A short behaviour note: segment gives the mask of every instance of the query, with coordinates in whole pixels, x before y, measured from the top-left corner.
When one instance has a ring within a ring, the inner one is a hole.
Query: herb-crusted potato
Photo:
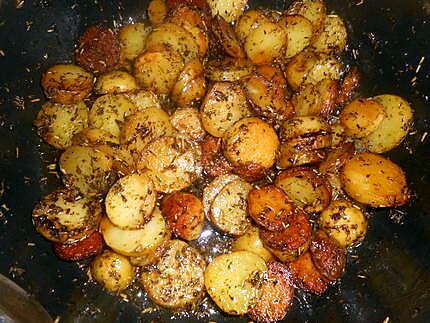
[[[167,244],[158,261],[150,268],[142,272],[140,280],[150,299],[160,306],[174,309],[183,308],[195,304],[203,297],[205,289],[204,280],[204,275],[206,264],[204,259],[197,250],[180,240],[172,240]]]
[[[261,275],[267,268],[264,260],[254,253],[247,251],[236,251],[229,254],[224,254],[217,257],[207,266],[205,273],[205,284],[207,291],[216,304],[225,312],[232,315],[242,315],[248,312],[249,308],[257,302],[260,296],[259,286],[261,283]]]
[[[341,54],[345,50],[347,42],[347,30],[343,21],[338,15],[327,15],[325,19],[324,24],[321,31],[313,41],[312,46],[315,50],[317,52],[328,54]]]
[[[229,183],[241,179],[236,175],[230,174],[226,174],[217,177],[210,183],[204,188],[202,201],[204,213],[209,220],[211,206],[215,198],[225,186]]]
[[[200,114],[198,110],[194,108],[182,108],[180,109],[176,109],[174,113],[171,116],[171,122],[173,126],[179,133],[196,141],[201,141],[206,133],[204,129],[200,118]]]
[[[138,89],[138,85],[134,77],[130,74],[124,71],[114,71],[108,72],[99,76],[96,81],[94,89],[96,93],[100,94],[104,94],[113,93],[111,94],[122,93],[132,91]]]
[[[50,241],[64,243],[74,243],[92,234],[97,228],[101,218],[102,210],[100,203],[95,199],[80,196],[75,190],[64,189],[58,189],[44,197],[35,207],[32,214],[33,223],[37,231],[44,237]]]
[[[241,236],[236,238],[232,243],[232,251],[248,251],[256,254],[262,258],[266,261],[274,260],[274,258],[271,252],[267,249],[264,246],[259,235],[259,228],[255,226],[250,226],[246,232]]]
[[[287,59],[293,57],[309,46],[311,42],[313,33],[313,26],[311,22],[306,18],[300,15],[284,15],[281,20],[279,24],[283,25],[286,30],[287,36],[287,45],[285,55]]]
[[[71,145],[73,136],[88,126],[88,117],[89,111],[84,102],[68,105],[61,104],[48,101],[42,107],[33,123],[37,128],[37,134],[49,144],[58,149],[65,149]]]
[[[319,33],[325,21],[326,17],[326,10],[327,12],[326,6],[323,0],[296,0],[290,5],[286,11],[288,15],[300,15],[308,19],[312,23],[313,27],[313,33]]]
[[[375,207],[382,207],[399,206],[408,202],[410,198],[410,194],[404,172],[400,167],[388,159],[376,154],[364,152],[356,155],[345,164],[342,171],[341,176],[343,187],[347,194],[357,201],[361,203]]]
[[[217,15],[212,19],[211,24],[212,32],[217,39],[219,43],[223,48],[226,53],[232,57],[239,59],[243,59],[246,58],[246,54],[231,25],[224,20],[221,15]]]
[[[124,94],[135,106],[137,112],[144,110],[147,108],[161,108],[161,104],[159,99],[157,97],[153,92],[148,90],[141,89],[136,91],[125,93]]]
[[[218,82],[233,82],[238,81],[252,74],[256,67],[249,61],[245,59],[236,59],[231,57],[227,57],[222,59],[214,59],[209,61],[206,65],[206,77],[213,81]]]
[[[121,60],[132,60],[138,56],[144,49],[145,44],[145,40],[151,30],[149,26],[147,26],[143,23],[134,23],[132,24],[128,24],[122,27],[119,31],[118,35],[120,43],[120,52]]]
[[[269,21],[264,12],[264,11],[258,9],[250,10],[244,12],[240,17],[235,26],[235,31],[240,41],[244,42],[251,30],[258,26],[261,23],[265,21]]]
[[[237,20],[241,16],[244,11],[247,4],[247,0],[208,0],[207,2],[211,10],[213,16],[219,15],[225,19],[229,23]]]

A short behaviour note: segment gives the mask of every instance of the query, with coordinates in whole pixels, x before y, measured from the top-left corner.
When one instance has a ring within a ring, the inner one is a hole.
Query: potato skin
[[[168,225],[174,234],[178,237],[189,241],[197,239],[200,234],[203,227],[204,217],[202,202],[193,194],[180,192],[176,192],[164,198],[162,204],[162,213],[165,218]]]
[[[388,207],[404,205],[410,200],[410,193],[404,172],[400,167],[388,159],[376,154],[364,152],[357,154],[345,164],[341,173],[341,178],[344,189],[348,195],[358,202],[375,207]]]
[[[102,252],[104,245],[102,236],[99,232],[95,231],[87,237],[83,239],[73,243],[69,244],[57,243],[59,242],[53,244],[53,248],[56,255],[61,259],[67,261],[79,261],[96,255]]]

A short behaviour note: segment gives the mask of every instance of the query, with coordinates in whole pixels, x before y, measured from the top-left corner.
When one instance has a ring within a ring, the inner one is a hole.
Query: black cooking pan
[[[43,98],[39,83],[41,73],[51,64],[71,61],[74,42],[87,26],[100,22],[110,24],[143,20],[148,1],[64,1],[42,0],[0,1],[0,252],[0,272],[14,281],[37,299],[54,318],[61,317],[61,322],[110,322],[189,321],[246,322],[246,318],[236,318],[217,313],[205,317],[173,315],[161,310],[150,313],[141,312],[148,302],[138,289],[129,290],[130,301],[109,295],[92,283],[88,283],[86,274],[79,264],[62,262],[53,255],[50,244],[34,231],[30,217],[33,204],[59,184],[59,179],[46,168],[59,154],[41,142],[32,128],[32,122],[41,104],[37,99]],[[349,58],[354,48],[359,54],[355,62],[359,65],[363,76],[361,92],[366,96],[388,93],[400,94],[410,101],[415,111],[415,130],[400,147],[387,155],[406,169],[415,197],[409,206],[393,210],[379,210],[371,217],[369,232],[363,244],[352,251],[343,280],[320,298],[298,292],[291,311],[285,320],[289,322],[408,322],[430,322],[430,316],[430,166],[430,125],[430,0],[396,0],[327,0],[329,9],[334,10],[346,19],[351,34]],[[250,5],[283,9],[290,1],[251,1]],[[0,289],[0,300],[6,296]]]

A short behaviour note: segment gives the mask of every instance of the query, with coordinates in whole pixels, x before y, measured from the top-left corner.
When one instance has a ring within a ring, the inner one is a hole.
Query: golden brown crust
[[[102,252],[104,245],[102,236],[99,232],[95,231],[87,237],[82,240],[69,244],[58,243],[54,243],[53,246],[54,251],[59,258],[66,261],[79,261],[96,255]]]
[[[231,172],[233,168],[231,165],[222,153],[221,148],[221,139],[210,135],[207,135],[201,144],[202,154],[202,160],[203,172],[210,177],[214,178],[223,175],[227,174]]]
[[[242,59],[246,58],[246,54],[243,49],[241,44],[237,38],[232,26],[226,22],[226,21],[221,15],[216,15],[212,20],[211,25],[212,31],[224,50],[227,54],[233,57]]]

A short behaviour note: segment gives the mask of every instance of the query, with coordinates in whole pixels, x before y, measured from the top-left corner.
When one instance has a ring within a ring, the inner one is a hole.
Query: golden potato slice
[[[212,16],[220,15],[222,17],[229,23],[237,20],[241,16],[244,11],[247,4],[247,0],[206,0],[211,10]]]
[[[171,90],[184,67],[184,62],[180,54],[167,47],[159,46],[146,50],[135,59],[134,66],[135,76],[138,82],[142,87],[153,91],[159,94],[168,94]]]
[[[96,230],[101,219],[102,209],[100,202],[98,200],[80,196],[76,191],[63,188],[50,193],[37,203],[32,212],[32,221],[37,231],[45,238],[51,241],[69,244],[79,241],[88,236]]]
[[[151,108],[152,107],[157,108],[161,108],[161,105],[159,100],[156,95],[152,92],[148,90],[144,90],[140,89],[142,90],[132,91],[134,92],[125,93],[126,97],[134,104],[136,108],[136,112],[144,110],[147,108]]]
[[[345,143],[330,150],[327,155],[326,159],[319,164],[319,171],[323,174],[334,173],[338,173],[349,159],[352,157],[355,151],[355,147],[353,143]]]
[[[120,28],[118,35],[120,43],[120,55],[122,60],[126,59],[131,60],[135,59],[144,49],[145,45],[145,40],[152,29],[143,23],[132,23],[124,26]]]
[[[249,61],[245,59],[237,59],[230,57],[226,57],[228,58],[210,60],[206,65],[206,77],[213,81],[218,82],[233,82],[238,81],[252,74],[256,67]]]
[[[256,10],[249,10],[243,13],[240,17],[235,26],[235,31],[240,41],[243,43],[252,29],[253,29],[262,23],[269,20],[265,15],[263,11],[258,9]]]
[[[49,101],[42,105],[42,109],[38,113],[36,118],[33,123],[37,128],[38,135],[50,145],[58,149],[65,149],[71,145],[73,136],[88,126],[88,118],[89,110],[83,101],[75,104],[67,105],[56,103]]]
[[[225,82],[215,82],[209,90],[201,107],[200,107],[202,123],[206,131],[216,137],[222,137],[228,128],[230,128],[235,122],[248,116],[252,113],[249,111],[245,93],[240,84]]]
[[[250,226],[245,233],[241,236],[236,238],[232,243],[232,251],[248,251],[256,254],[262,258],[266,261],[274,260],[273,256],[269,250],[265,248],[261,240],[259,235],[259,231],[258,227],[254,226]]]
[[[85,128],[78,133],[73,136],[72,141],[72,145],[91,146],[105,144],[119,144],[119,138],[114,136],[110,133],[104,130],[96,128]]]
[[[410,105],[401,97],[394,95],[387,95],[375,96],[373,99],[379,103],[384,107],[385,115],[386,116],[379,125],[376,130],[361,140],[365,147],[370,151],[376,153],[383,153],[391,150],[398,146],[403,140],[411,129],[413,118],[413,112]]]
[[[330,132],[330,128],[329,124],[320,117],[312,116],[307,116],[303,117],[295,117],[285,121],[282,125],[280,137],[285,141],[300,137],[318,134],[326,134]]]
[[[117,138],[120,134],[121,124],[127,116],[132,115],[135,111],[135,107],[133,103],[127,99],[127,97],[121,94],[107,94],[96,99],[91,108],[89,116],[89,127],[98,128],[107,131]]]
[[[321,56],[309,70],[306,75],[303,81],[303,84],[318,84],[320,81],[330,79],[334,80],[338,80],[341,78],[341,74],[343,69],[343,64],[338,58],[330,56],[325,56]]]
[[[142,272],[140,279],[149,298],[159,305],[166,308],[177,309],[196,304],[204,295],[205,288],[204,281],[204,275],[206,264],[204,259],[197,250],[180,240],[172,240],[166,246],[158,261],[149,269]]]
[[[102,287],[111,292],[119,293],[131,285],[135,277],[135,271],[128,258],[106,249],[102,254],[98,255],[92,262],[90,266],[91,277],[98,282]]]
[[[315,53],[306,50],[299,53],[290,60],[285,67],[285,75],[289,85],[295,91],[297,91],[307,76],[309,72],[318,61],[318,57]]]
[[[118,253],[127,256],[136,257],[151,256],[156,250],[156,249],[166,241],[170,239],[171,234],[159,209],[155,208],[153,212],[152,217],[142,228],[130,230],[126,229],[122,229],[112,224],[107,217],[103,217],[100,224],[100,230],[107,245]]]
[[[330,143],[330,140],[327,140],[327,136],[320,136],[316,138],[314,137],[294,139],[280,145],[279,152],[277,159],[277,166],[281,169],[286,169],[292,167],[314,164],[323,161],[326,156],[326,152],[321,149],[313,149],[312,146],[313,145],[312,141],[315,141],[319,146],[325,142]],[[311,142],[308,142],[310,138]]]
[[[318,225],[323,230],[331,237],[337,241],[342,247],[348,247],[359,243],[365,236],[367,232],[368,222],[366,217],[360,208],[349,201],[345,200],[338,200],[332,202],[320,215],[318,219]]]
[[[52,100],[55,102],[63,104],[70,104],[77,103],[89,96],[93,88],[94,78],[92,74],[80,67],[72,64],[60,64],[49,67],[43,75],[41,81],[42,87],[47,98]]]
[[[250,184],[241,179],[238,179],[226,184],[213,200],[210,210],[209,218],[214,225],[223,232],[235,236],[239,236],[244,234],[250,225],[247,209],[247,198],[249,191],[253,188]]]
[[[347,30],[345,25],[342,19],[337,15],[327,15],[323,26],[321,31],[313,41],[312,46],[315,50],[317,52],[328,54],[341,54],[345,50],[347,42]]]
[[[157,196],[152,182],[148,177],[143,175],[131,174],[120,179],[111,187],[105,199],[105,207],[107,216],[113,224],[123,229],[139,229],[150,220],[155,204]]]
[[[201,141],[206,133],[203,127],[202,122],[200,118],[200,114],[198,110],[194,108],[184,108],[182,109],[176,109],[171,118],[171,122],[176,131],[189,138],[196,141]]]
[[[385,114],[384,107],[376,101],[371,99],[356,99],[344,107],[340,115],[340,122],[345,130],[345,133],[349,136],[355,138],[361,138],[367,136],[377,129],[386,116]]]
[[[279,23],[286,29],[287,37],[287,46],[285,56],[287,59],[293,57],[308,47],[311,42],[312,37],[313,33],[313,27],[312,23],[308,19],[301,15],[284,15]]]
[[[95,84],[95,91],[99,94],[105,94],[112,93],[110,94],[122,93],[132,91],[138,89],[138,85],[134,77],[130,74],[124,71],[112,71],[101,75],[97,77],[97,80]]]
[[[313,27],[313,33],[318,33],[323,26],[324,22],[326,18],[326,10],[327,12],[326,6],[323,0],[296,0],[289,6],[286,12],[289,15],[300,15],[308,19],[312,23]]]
[[[207,266],[204,277],[206,288],[210,296],[219,307],[225,312],[232,315],[242,315],[248,312],[249,308],[258,301],[260,295],[259,286],[261,282],[261,275],[267,268],[264,260],[257,255],[248,251],[236,251],[229,254],[224,254],[217,257]]]
[[[237,37],[231,25],[219,15],[216,15],[211,22],[211,30],[219,44],[223,47],[225,53],[235,58],[242,59],[247,58],[241,43]]]
[[[237,175],[229,174],[225,174],[227,175],[222,175],[216,178],[204,188],[203,192],[203,196],[202,200],[204,213],[209,220],[210,214],[210,209],[214,199],[219,193],[227,184],[236,180],[241,179]]]
[[[85,195],[101,195],[105,194],[116,180],[116,173],[113,167],[113,158],[104,152],[92,147],[74,145],[66,149],[62,154],[59,161],[60,170],[63,175],[63,181],[66,186],[74,187],[75,188]]]
[[[168,7],[165,1],[166,0],[151,0],[148,6],[147,12],[149,20],[153,26],[157,26],[163,23],[168,13]]]
[[[376,154],[366,152],[357,154],[346,163],[341,174],[341,178],[344,189],[348,195],[358,202],[375,207],[386,207],[397,206],[405,204],[410,200],[410,194],[405,175],[402,169],[397,165],[388,159]]]
[[[257,65],[269,64],[273,62],[275,59],[284,55],[287,44],[287,34],[286,30],[282,25],[268,21],[264,21],[250,31],[244,43],[244,49],[251,62]]]

